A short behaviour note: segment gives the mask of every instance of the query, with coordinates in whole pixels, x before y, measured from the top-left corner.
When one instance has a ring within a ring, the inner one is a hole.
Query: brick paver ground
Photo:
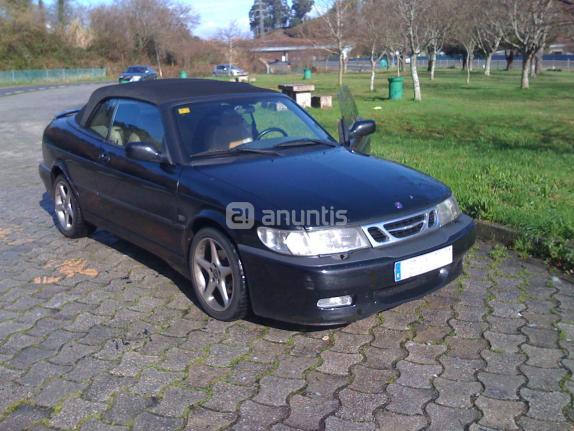
[[[466,273],[460,280],[427,297],[341,328],[316,331],[296,331],[258,320],[223,323],[210,319],[193,304],[187,282],[156,258],[102,231],[83,240],[65,240],[52,225],[50,202],[37,175],[41,131],[54,112],[80,104],[94,87],[85,86],[1,98],[0,110],[0,430],[183,430],[370,430],[571,430],[572,372],[574,368],[574,285],[550,272],[542,263],[507,254],[480,242],[467,259]]]

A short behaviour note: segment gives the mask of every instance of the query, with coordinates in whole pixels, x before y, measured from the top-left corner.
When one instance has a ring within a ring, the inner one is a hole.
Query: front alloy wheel
[[[191,258],[190,267],[194,289],[197,297],[206,312],[211,316],[217,319],[226,321],[244,318],[248,310],[248,302],[245,278],[240,260],[235,248],[229,239],[217,230],[210,228],[199,230],[191,244]]]

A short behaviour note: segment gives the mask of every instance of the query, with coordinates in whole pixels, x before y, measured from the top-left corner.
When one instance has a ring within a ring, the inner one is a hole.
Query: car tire
[[[67,179],[63,175],[59,175],[54,181],[53,192],[52,196],[54,201],[54,222],[59,231],[65,236],[69,238],[78,238],[86,236],[94,231],[95,227],[84,220],[82,211],[78,201],[76,195]]]
[[[204,311],[209,315],[217,320],[228,321],[243,319],[248,314],[250,307],[246,278],[240,258],[235,246],[227,236],[215,228],[203,228],[195,234],[190,248],[189,259],[189,268],[194,292]]]

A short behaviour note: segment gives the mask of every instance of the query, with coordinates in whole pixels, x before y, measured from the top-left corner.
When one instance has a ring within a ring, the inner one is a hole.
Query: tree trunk
[[[506,63],[507,61],[506,69],[504,70],[509,71],[512,69],[512,66],[514,58],[514,53],[511,49],[507,54],[505,50]]]
[[[375,58],[373,57],[372,56],[370,60],[371,62],[371,68],[370,87],[370,91],[373,92],[375,91],[375,86],[376,70],[377,62]]]
[[[435,79],[435,75],[436,65],[437,58],[436,51],[433,51],[432,55],[431,53],[430,64],[430,79],[433,80]]]
[[[521,88],[524,89],[528,89],[529,87],[529,72],[531,60],[530,56],[523,55],[522,75],[521,82]]]
[[[160,78],[163,78],[163,73],[161,65],[160,57],[158,49],[156,47],[155,51],[157,64],[158,66],[158,70]]]
[[[466,84],[469,85],[470,83],[470,77],[472,58],[471,60],[471,55],[467,50],[466,61]]]
[[[341,51],[339,54],[339,60],[338,79],[338,84],[340,88],[343,84],[344,65],[344,61],[343,54]]]
[[[416,54],[412,54],[410,58],[411,58],[411,75],[413,83],[414,97],[414,101],[422,101],[422,98],[420,82],[418,74],[417,65],[417,58]]]
[[[536,53],[535,58],[535,74],[537,75],[541,73],[542,72],[543,64],[543,57],[544,49],[542,48]]]
[[[485,73],[484,71],[485,76],[491,76],[491,68],[493,53],[487,53],[485,64]]]

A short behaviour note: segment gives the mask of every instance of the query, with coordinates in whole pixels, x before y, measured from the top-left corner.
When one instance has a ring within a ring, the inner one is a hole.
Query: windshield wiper
[[[239,153],[247,153],[266,154],[281,155],[280,153],[274,150],[270,149],[260,149],[249,147],[243,147],[239,146],[228,150],[204,151],[197,153],[191,155],[192,158],[201,157],[211,157],[231,155]]]
[[[272,149],[261,149],[250,147],[239,146],[227,151],[230,153],[246,152],[247,153],[268,154],[281,155],[280,153]]]
[[[325,145],[329,146],[334,147],[338,146],[338,144],[329,141],[310,138],[297,138],[295,139],[289,140],[281,143],[274,146],[274,148],[285,148],[302,146],[319,145]]]

